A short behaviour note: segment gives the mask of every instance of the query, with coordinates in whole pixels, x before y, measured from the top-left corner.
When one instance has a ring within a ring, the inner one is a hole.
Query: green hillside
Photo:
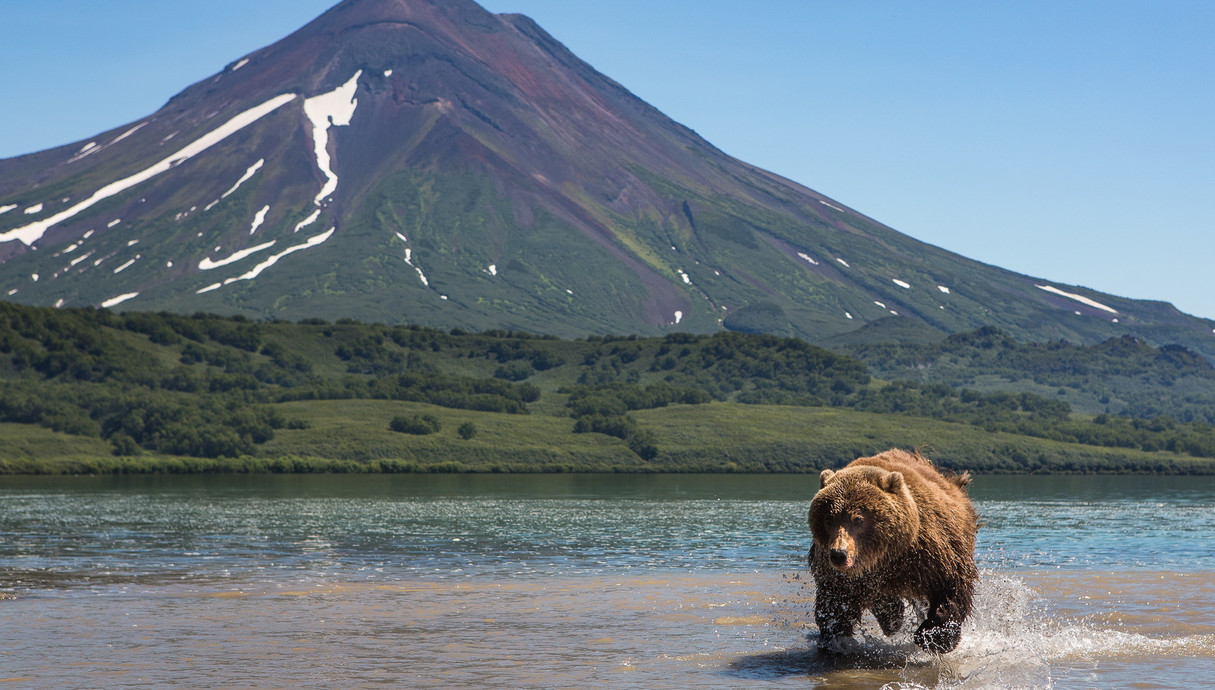
[[[1206,421],[1077,414],[1054,397],[872,378],[861,362],[790,338],[732,333],[567,340],[505,332],[472,333],[344,321],[254,322],[243,318],[36,308],[0,302],[0,472],[379,471],[733,471],[810,472],[893,446],[922,447],[941,465],[978,472],[1105,471],[1215,473],[1215,432]]]

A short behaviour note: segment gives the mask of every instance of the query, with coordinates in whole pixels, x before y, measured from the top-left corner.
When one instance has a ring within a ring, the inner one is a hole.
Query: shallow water
[[[817,478],[725,476],[632,477],[571,475],[546,477],[255,477],[4,479],[0,487],[0,590],[17,598],[0,602],[0,679],[14,686],[289,686],[728,687],[1189,687],[1215,670],[1215,478],[1096,478],[978,477],[971,490],[984,521],[977,554],[983,574],[976,608],[957,651],[939,658],[916,650],[906,634],[886,640],[871,619],[847,656],[827,657],[816,653],[812,586],[803,564],[809,541],[804,515]]]

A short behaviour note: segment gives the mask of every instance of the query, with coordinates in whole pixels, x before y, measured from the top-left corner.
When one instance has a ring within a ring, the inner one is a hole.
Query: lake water
[[[970,489],[983,520],[977,554],[982,572],[976,612],[966,624],[960,649],[940,657],[916,650],[906,634],[886,640],[868,618],[853,655],[827,658],[814,651],[813,586],[803,562],[810,541],[804,518],[818,478],[810,476],[399,476],[0,478],[0,593],[13,598],[0,602],[0,684],[12,687],[463,687],[513,687],[1190,688],[1215,678],[1215,478],[1099,477],[978,477]]]

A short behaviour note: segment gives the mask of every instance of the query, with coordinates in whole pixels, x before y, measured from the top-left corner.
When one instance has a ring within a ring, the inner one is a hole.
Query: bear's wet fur
[[[906,600],[926,606],[926,618],[913,635],[914,642],[925,650],[942,653],[954,650],[960,641],[962,623],[970,613],[977,576],[974,554],[978,518],[965,489],[970,480],[969,474],[946,476],[920,455],[896,449],[857,459],[839,471],[825,470],[820,475],[821,488],[812,499],[808,519],[813,538],[808,564],[816,583],[815,620],[820,632],[818,647],[829,651],[834,641],[851,636],[865,609],[872,612],[887,637],[902,629]]]

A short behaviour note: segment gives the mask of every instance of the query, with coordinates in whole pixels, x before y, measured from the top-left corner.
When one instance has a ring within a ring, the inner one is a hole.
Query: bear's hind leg
[[[905,605],[901,597],[875,601],[871,610],[878,622],[884,635],[888,637],[893,635],[901,630],[904,622]]]

